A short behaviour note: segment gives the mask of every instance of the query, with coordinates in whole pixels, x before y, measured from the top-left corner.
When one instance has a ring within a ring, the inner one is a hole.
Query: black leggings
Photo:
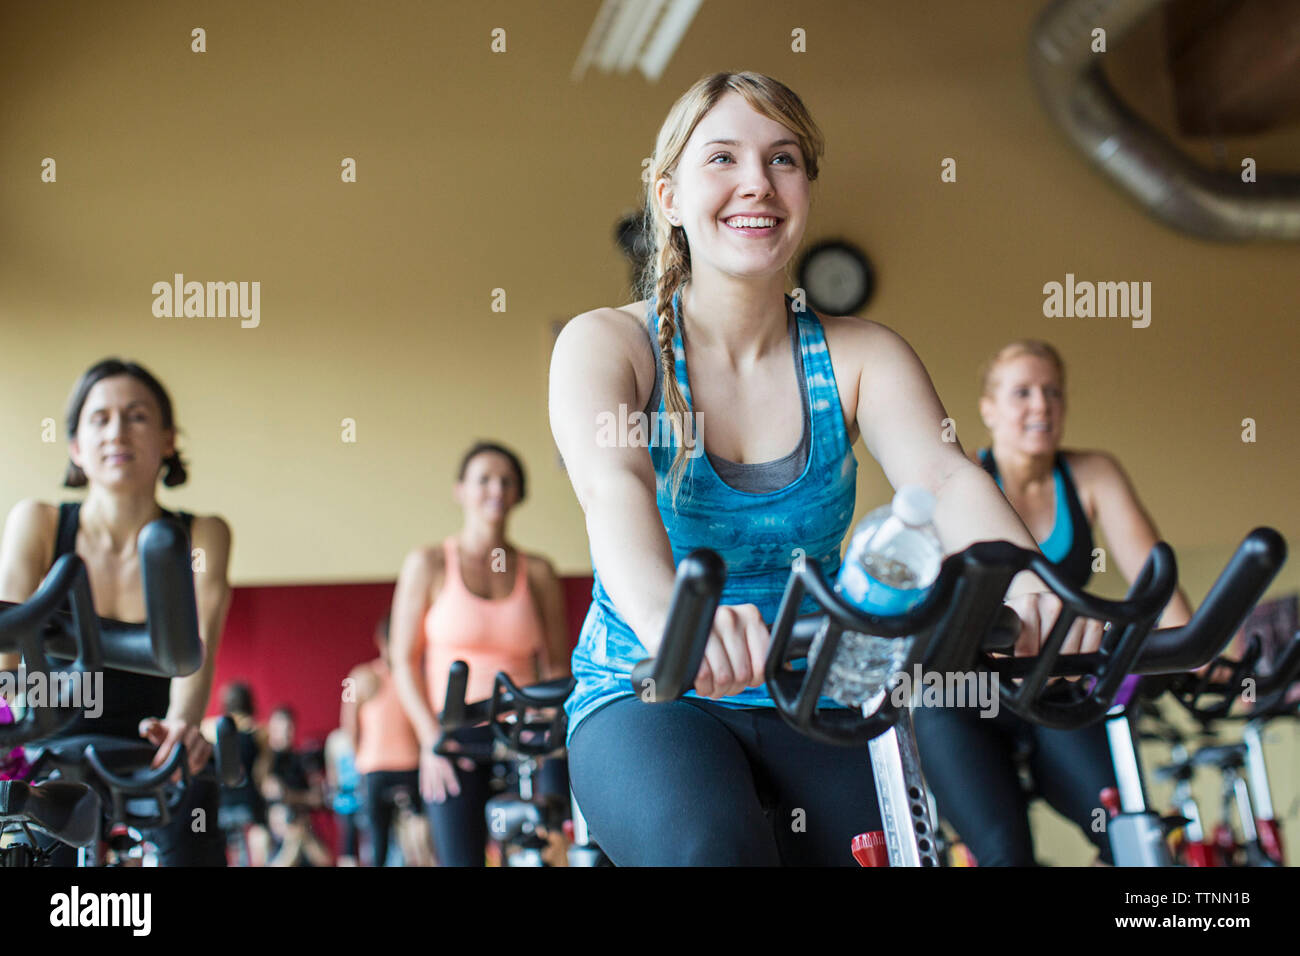
[[[792,865],[855,866],[850,843],[856,834],[881,829],[876,793],[866,748],[846,748],[819,743],[796,732],[771,708],[733,708],[690,698],[651,706],[634,697],[614,701],[584,719],[575,732],[568,748],[574,795],[588,823],[592,839],[617,866],[734,865]]]
[[[954,709],[920,707],[912,712],[925,779],[933,792],[940,814],[950,822],[981,866],[1036,866],[1028,815],[1028,799],[1022,788],[1014,759],[1017,743],[1029,748],[1029,764],[1037,791],[1059,813],[1074,822],[1108,862],[1112,862],[1099,794],[1103,788],[1115,786],[1115,777],[1104,725],[1100,724],[1073,731],[1055,730],[1030,724],[1004,709],[990,719],[969,708]]]
[[[439,865],[459,867],[484,867],[488,835],[486,813],[488,801],[492,795],[493,764],[480,762],[469,772],[456,765],[455,770],[460,788],[459,796],[448,796],[442,803],[426,802],[426,808]],[[542,762],[534,784],[538,795],[568,801],[567,764],[563,758],[551,758]],[[483,744],[491,740],[491,729],[487,727],[474,727],[455,732],[454,736],[463,743]]]
[[[419,808],[418,770],[400,771],[377,771],[362,775],[366,813],[369,825],[373,860],[372,866],[384,867],[388,856],[389,838],[394,816],[398,805],[397,798],[399,791],[404,791],[409,795],[411,808]]]

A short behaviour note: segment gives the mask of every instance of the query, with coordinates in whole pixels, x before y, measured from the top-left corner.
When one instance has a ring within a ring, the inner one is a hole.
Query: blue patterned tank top
[[[720,602],[726,605],[755,604],[769,625],[774,619],[794,561],[816,561],[832,582],[839,570],[841,543],[854,514],[857,464],[848,439],[840,399],[821,322],[811,310],[795,313],[811,418],[810,454],[801,475],[782,489],[760,494],[738,491],[723,482],[698,444],[696,457],[688,459],[674,511],[668,474],[678,446],[670,429],[650,429],[655,437],[649,449],[656,475],[657,504],[669,538],[675,565],[696,548],[707,547],[721,554],[729,575]],[[617,699],[635,696],[628,679],[633,666],[648,653],[606,593],[596,568],[591,602],[571,664],[577,687],[565,703],[570,738],[583,718]],[[689,410],[694,411],[680,321],[673,339],[677,376]],[[775,706],[762,686],[720,700],[728,706]],[[651,304],[648,318],[652,340],[657,340],[657,317]],[[799,613],[811,613],[817,606],[807,597]],[[657,406],[661,417],[667,414],[662,395]],[[707,420],[702,421],[700,435],[707,436]],[[673,302],[680,314],[680,298]]]

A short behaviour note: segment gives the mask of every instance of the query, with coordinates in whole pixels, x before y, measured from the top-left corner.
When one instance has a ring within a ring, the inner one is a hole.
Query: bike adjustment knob
[[[860,834],[854,837],[852,841],[852,854],[861,867],[886,867],[890,866],[887,843],[883,829]]]

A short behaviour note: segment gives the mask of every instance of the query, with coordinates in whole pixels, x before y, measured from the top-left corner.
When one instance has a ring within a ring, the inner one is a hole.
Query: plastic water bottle
[[[899,489],[890,505],[880,507],[863,518],[855,528],[834,589],[846,602],[875,615],[898,615],[923,601],[937,576],[943,557],[942,546],[932,523],[935,498],[925,487],[908,485]],[[824,684],[823,694],[846,706],[874,709],[882,700],[891,676],[904,666],[914,638],[890,638],[845,631]],[[825,635],[819,635],[810,650],[810,661],[815,661]]]

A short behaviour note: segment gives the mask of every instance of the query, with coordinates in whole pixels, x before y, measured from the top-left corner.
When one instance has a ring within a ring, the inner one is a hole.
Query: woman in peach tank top
[[[418,805],[419,741],[399,698],[391,673],[388,650],[389,621],[385,618],[376,628],[375,641],[380,657],[355,667],[350,674],[354,695],[342,704],[341,726],[352,743],[371,836],[372,866],[384,866],[388,855],[389,839],[399,804]]]
[[[496,672],[503,671],[521,685],[568,675],[569,655],[562,590],[554,569],[543,556],[520,552],[506,537],[507,516],[524,498],[525,476],[517,456],[500,445],[479,442],[462,458],[454,494],[465,515],[461,532],[434,546],[417,548],[407,556],[396,587],[392,618],[392,663],[395,688],[419,740],[419,788],[425,801],[441,866],[483,866],[487,840],[486,803],[490,794],[491,768],[462,759],[455,763],[432,752],[440,732],[436,718],[443,707],[450,663],[463,659],[469,666],[467,701],[481,700],[490,694]],[[568,798],[561,763],[549,761],[538,789]],[[487,728],[469,728],[456,735],[465,741],[489,739]]]

